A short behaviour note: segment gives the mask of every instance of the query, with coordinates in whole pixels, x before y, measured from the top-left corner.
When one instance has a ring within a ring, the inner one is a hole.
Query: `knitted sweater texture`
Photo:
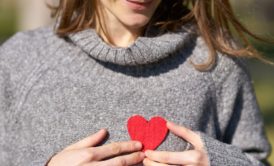
[[[73,143],[103,128],[107,128],[109,132],[109,137],[106,143],[117,141],[126,141],[130,139],[126,126],[128,118],[135,114],[141,115],[148,120],[155,116],[160,116],[168,120],[187,127],[200,134],[210,160],[211,166],[252,166],[266,165],[265,159],[269,154],[271,148],[265,134],[261,114],[257,104],[249,74],[241,60],[219,54],[216,65],[209,71],[203,72],[196,70],[190,62],[201,63],[207,60],[209,53],[207,48],[202,39],[196,35],[187,26],[176,32],[157,33],[157,30],[148,30],[145,36],[139,38],[130,46],[126,48],[113,47],[103,42],[94,30],[90,29],[72,34],[65,38],[58,38],[51,28],[41,28],[36,30],[17,33],[0,47],[0,166],[31,166],[44,165],[52,154],[56,153]],[[187,145],[186,141],[169,132],[164,142],[159,146],[157,150],[176,151],[185,151]]]

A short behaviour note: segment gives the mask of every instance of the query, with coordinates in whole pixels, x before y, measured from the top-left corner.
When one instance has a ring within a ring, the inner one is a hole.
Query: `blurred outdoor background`
[[[46,0],[0,0],[0,44],[3,42],[17,31],[28,30],[47,25],[53,22],[50,18],[50,12],[46,6]],[[270,38],[274,41],[274,0],[231,0],[236,14],[247,27],[254,32],[266,38]],[[249,68],[253,77],[256,94],[265,120],[267,136],[271,142],[272,146],[274,146],[274,67],[258,61],[250,60],[249,64]],[[251,40],[256,48],[260,50],[263,54],[274,62],[274,45],[267,44]],[[274,166],[274,153],[272,153],[269,160]]]

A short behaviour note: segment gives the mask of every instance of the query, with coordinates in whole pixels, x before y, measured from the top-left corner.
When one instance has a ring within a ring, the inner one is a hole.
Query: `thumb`
[[[96,133],[81,140],[71,145],[64,149],[65,150],[73,150],[85,148],[92,147],[98,144],[105,138],[107,134],[107,130],[106,129],[102,129],[100,130]]]

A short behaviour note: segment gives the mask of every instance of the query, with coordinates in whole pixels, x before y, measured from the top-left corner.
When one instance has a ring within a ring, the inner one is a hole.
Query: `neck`
[[[120,22],[117,18],[107,11],[104,11],[104,14],[102,13],[104,16],[102,22],[102,27],[98,27],[96,28],[98,33],[103,39],[105,42],[111,45],[118,47],[128,47],[141,35],[143,30],[139,28],[130,28]]]

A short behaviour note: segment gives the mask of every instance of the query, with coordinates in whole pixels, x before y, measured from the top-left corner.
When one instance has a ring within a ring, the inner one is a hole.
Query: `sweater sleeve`
[[[216,80],[219,80],[217,87],[218,88],[216,97],[217,99],[217,110],[219,118],[219,123],[224,125],[222,127],[222,135],[220,139],[215,139],[202,132],[197,132],[201,137],[210,160],[210,166],[230,165],[229,166],[235,165],[240,166],[260,166],[269,165],[266,159],[270,153],[271,147],[265,135],[263,120],[258,106],[251,79],[249,74],[242,63],[239,61],[230,66],[231,70],[224,76],[223,74],[228,70],[226,66],[221,66],[224,70],[219,70],[219,75],[214,76]]]
[[[17,74],[20,72],[20,68],[17,66],[22,66],[22,59],[24,59],[22,55],[24,50],[20,48],[25,48],[23,44],[27,40],[22,40],[26,38],[22,33],[17,33],[0,46],[0,160],[1,166],[14,165],[12,159],[16,157],[10,155],[13,145],[10,144],[11,135],[10,134],[13,129],[11,125],[11,120],[13,116],[12,106],[13,106],[16,99],[16,89],[20,82],[20,79]]]
[[[5,117],[6,115],[6,110],[7,112],[10,104],[9,96],[9,88],[8,83],[10,79],[9,74],[5,67],[1,65],[1,62],[0,64],[0,163],[4,165],[8,165],[8,161],[6,151],[5,149],[8,148],[6,144],[6,127],[5,129],[6,121],[5,123],[6,119]]]

